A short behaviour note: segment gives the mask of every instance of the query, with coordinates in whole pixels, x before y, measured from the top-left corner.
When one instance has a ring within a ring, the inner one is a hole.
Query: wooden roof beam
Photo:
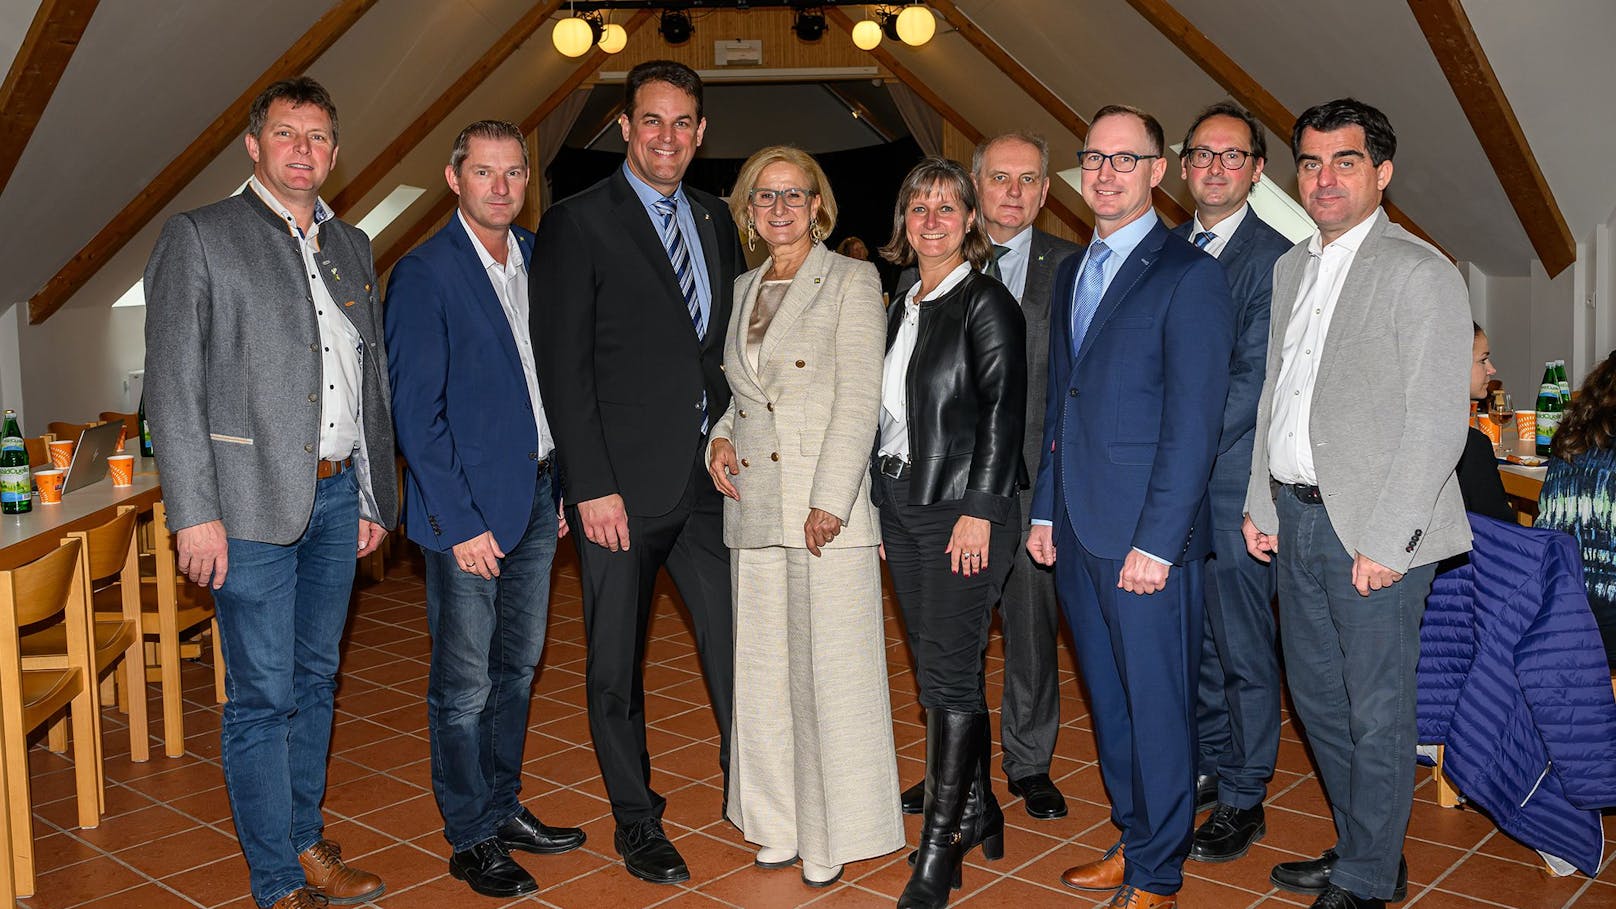
[[[966,16],[952,0],[928,0],[928,4],[939,12],[964,38],[1058,122],[1081,141],[1086,139],[1089,123]],[[1153,202],[1158,211],[1176,224],[1189,220],[1191,215],[1170,193],[1158,186],[1153,189]]]
[[[70,299],[112,256],[116,254],[242,133],[253,100],[273,82],[302,74],[375,4],[376,0],[342,0],[326,13],[204,130],[52,277],[29,301],[30,324],[40,324]]]
[[[412,121],[341,190],[331,194],[331,208],[340,217],[346,217],[367,194],[530,37],[563,5],[564,0],[542,0],[520,18],[417,117]]]
[[[0,193],[4,190],[78,45],[100,0],[44,0],[39,6],[0,90]]]
[[[868,52],[934,110],[963,134],[972,143],[979,144],[987,137],[957,111],[949,105],[928,85],[886,48],[880,45]],[[1045,207],[1085,240],[1092,235],[1092,227],[1058,198],[1052,194],[1046,198]],[[840,8],[826,8],[827,16],[850,33],[854,23]]]
[[[1262,123],[1288,143],[1297,117],[1248,73],[1165,0],[1126,0],[1135,10]],[[1391,219],[1437,248],[1450,258],[1455,258],[1388,199],[1383,199],[1382,206]]]
[[[1410,7],[1515,212],[1548,275],[1552,278],[1576,260],[1575,241],[1522,129],[1459,0],[1407,0]]]

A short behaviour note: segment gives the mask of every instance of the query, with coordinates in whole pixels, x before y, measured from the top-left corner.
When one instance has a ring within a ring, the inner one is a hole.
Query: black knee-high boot
[[[951,887],[958,886],[964,851],[961,835],[961,822],[975,777],[982,734],[986,727],[986,714],[943,709],[928,710],[928,771],[924,821],[913,872],[897,904],[900,909],[941,909],[947,905]]]
[[[991,731],[987,722],[978,724],[979,729],[976,753],[978,758],[973,767],[972,780],[961,823],[961,849],[964,854],[981,844],[984,859],[994,861],[1003,857],[1004,845],[1004,816],[992,788],[991,777]]]

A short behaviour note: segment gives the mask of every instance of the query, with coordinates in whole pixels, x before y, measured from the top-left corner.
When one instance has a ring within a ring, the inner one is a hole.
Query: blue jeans
[[[304,536],[287,546],[230,538],[228,542],[228,568],[224,585],[214,592],[228,699],[222,715],[221,758],[238,839],[249,867],[252,896],[265,907],[306,883],[297,856],[323,837],[320,807],[325,791],[336,676],[355,572],[359,521],[357,483],[353,470],[317,482],[313,507]]]
[[[433,791],[445,823],[444,836],[457,853],[495,835],[496,827],[517,813],[532,679],[545,643],[550,579],[558,523],[549,471],[539,471],[528,528],[521,539],[499,560],[500,574],[491,580],[459,569],[452,551],[425,551],[427,615],[433,645],[427,700]]]

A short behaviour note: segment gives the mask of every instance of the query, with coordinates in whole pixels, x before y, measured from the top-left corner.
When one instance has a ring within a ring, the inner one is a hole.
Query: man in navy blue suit
[[[1163,131],[1155,118],[1138,109],[1110,105],[1096,112],[1080,159],[1083,197],[1095,215],[1095,237],[1084,253],[1063,263],[1055,284],[1043,457],[1035,487],[1028,549],[1038,562],[1055,565],[1057,591],[1077,644],[1077,659],[1088,689],[1101,771],[1122,838],[1101,859],[1067,870],[1062,881],[1079,890],[1116,890],[1111,906],[1174,907],[1193,828],[1194,710],[1202,627],[1202,562],[1211,550],[1207,489],[1222,423],[1235,323],[1226,280],[1216,262],[1162,226],[1151,207],[1152,191],[1165,174]]]
[[[512,849],[554,855],[583,845],[582,830],[544,826],[519,801],[531,682],[545,639],[552,560],[559,537],[567,532],[553,490],[552,438],[539,392],[528,315],[532,233],[511,225],[522,207],[529,174],[527,152],[520,128],[502,121],[478,121],[459,133],[445,175],[459,208],[444,228],[396,264],[388,286],[385,324],[398,444],[408,464],[406,491],[407,535],[422,547],[425,557],[428,622],[433,646],[427,698],[433,788],[451,847],[450,872],[479,894],[507,898],[534,892],[537,881],[508,855]]]
[[[1230,384],[1209,491],[1213,555],[1206,567],[1205,619],[1197,712],[1198,736],[1197,811],[1210,806],[1215,810],[1196,831],[1189,859],[1222,863],[1239,858],[1266,832],[1262,802],[1276,763],[1280,720],[1280,681],[1273,607],[1275,568],[1248,555],[1241,531],[1259,398],[1264,375],[1274,262],[1294,245],[1260,218],[1247,201],[1253,186],[1261,180],[1266,158],[1265,131],[1246,110],[1224,100],[1202,110],[1186,132],[1180,170],[1196,203],[1195,217],[1172,231],[1217,259],[1227,277],[1235,310],[1235,350],[1230,366]]]

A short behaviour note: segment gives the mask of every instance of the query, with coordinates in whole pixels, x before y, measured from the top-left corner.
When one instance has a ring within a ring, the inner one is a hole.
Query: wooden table
[[[1546,466],[1533,467],[1499,461],[1498,468],[1505,491],[1521,525],[1531,526],[1538,513],[1537,504],[1547,470]],[[1536,455],[1535,441],[1520,441],[1509,426],[1504,446],[1495,449],[1495,454],[1506,456],[1511,454]]]
[[[98,526],[114,518],[120,505],[134,505],[144,513],[163,497],[156,469],[151,459],[137,459],[133,484],[128,487],[114,487],[109,477],[87,487],[67,493],[60,504],[43,505],[35,497],[31,513],[20,515],[0,514],[0,570],[12,569],[41,557],[56,548],[65,534]]]

